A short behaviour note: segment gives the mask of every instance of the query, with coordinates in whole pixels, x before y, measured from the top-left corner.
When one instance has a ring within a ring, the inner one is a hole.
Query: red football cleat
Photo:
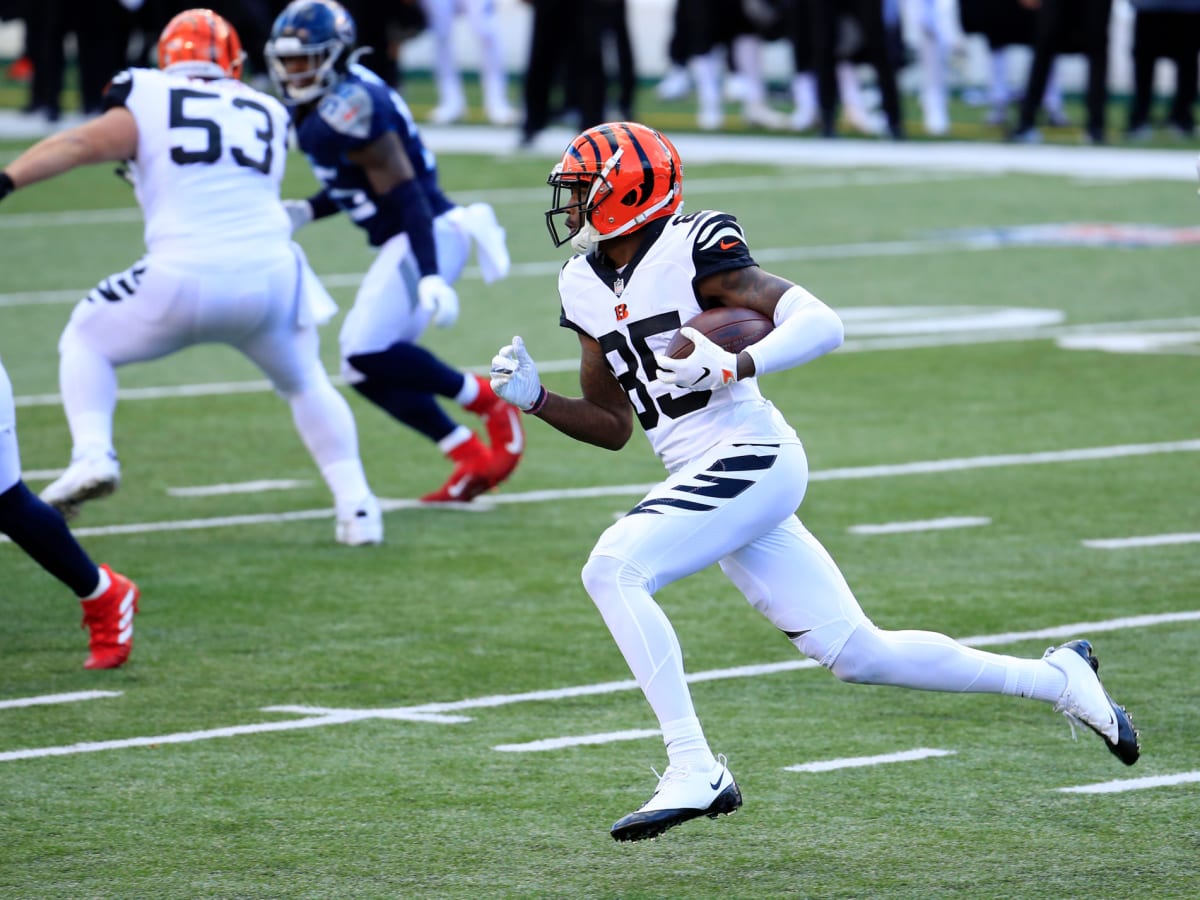
[[[120,667],[128,658],[132,647],[134,614],[138,611],[140,592],[136,584],[126,577],[113,571],[105,564],[102,568],[111,578],[110,586],[99,598],[81,602],[83,613],[82,625],[89,629],[89,645],[90,653],[84,664],[85,669],[108,669]]]
[[[492,389],[488,379],[476,375],[479,386],[479,397],[465,408],[482,417],[487,431],[494,464],[490,472],[491,486],[497,485],[506,479],[515,469],[524,450],[525,442],[520,410],[497,396]]]
[[[421,498],[424,503],[468,502],[492,486],[491,473],[493,466],[493,455],[477,436],[472,435],[470,439],[457,447],[448,454],[456,466],[447,482],[439,489]]]

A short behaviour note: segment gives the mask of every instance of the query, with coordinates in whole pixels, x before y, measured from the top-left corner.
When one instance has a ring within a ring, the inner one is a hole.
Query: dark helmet
[[[264,51],[271,77],[285,105],[301,105],[315,100],[330,90],[340,78],[356,40],[356,24],[343,6],[334,0],[294,0],[276,18]],[[289,60],[307,59],[307,67],[300,69],[288,65]]]

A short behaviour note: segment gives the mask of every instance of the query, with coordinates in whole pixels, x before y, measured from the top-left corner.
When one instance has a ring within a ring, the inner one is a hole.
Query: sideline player
[[[1039,660],[975,651],[937,632],[880,630],[865,615],[832,558],[795,515],[808,485],[807,459],[797,434],[759,390],[756,376],[802,365],[840,346],[843,326],[834,311],[806,290],[757,267],[734,215],[715,211],[681,214],[683,168],[669,139],[643,124],[602,124],[575,137],[550,176],[554,203],[546,218],[556,247],[570,240],[577,254],[560,271],[561,324],[577,332],[581,349],[581,399],[548,392],[520,336],[492,359],[492,384],[500,396],[573,438],[616,451],[629,440],[635,414],[669,476],[600,537],[582,571],[583,581],[658,719],[670,762],[650,800],[612,826],[612,836],[621,842],[649,838],[690,819],[733,812],[743,800],[723,757],[713,757],[694,709],[676,633],[652,595],[673,582],[716,563],[744,596],[803,653],[846,681],[941,691],[1008,694],[1042,700],[1096,732],[1123,763],[1134,764],[1139,754],[1138,736],[1127,713],[1105,694],[1090,643],[1077,639],[1051,649]],[[703,309],[724,305],[750,308],[774,318],[775,330],[735,356],[686,326],[681,333],[696,345],[690,357],[678,361],[663,355],[673,333]]]
[[[28,490],[21,478],[19,447],[16,434],[15,407],[11,384],[0,360],[0,530],[48,572],[64,583],[80,598],[84,625],[89,631],[89,655],[84,664],[87,669],[107,669],[119,667],[128,659],[132,648],[133,622],[140,596],[138,585],[106,565],[97,566],[75,539],[60,514]],[[0,175],[0,197],[8,185]]]
[[[105,279],[77,306],[60,340],[60,387],[73,442],[72,461],[63,475],[44,490],[41,496],[70,519],[84,502],[111,494],[120,484],[120,468],[113,442],[113,419],[117,396],[116,367],[156,359],[201,342],[223,342],[237,348],[263,370],[291,408],[295,426],[336,500],[336,540],[349,545],[379,544],[384,536],[381,511],[362,470],[355,422],[346,399],[333,387],[319,359],[317,326],[336,309],[290,235],[290,219],[278,195],[286,159],[287,113],[275,99],[239,81],[244,56],[237,33],[222,17],[205,8],[179,12],[163,30],[158,47],[160,70],[134,68],[118,74],[104,91],[105,112],[96,119],[38,142],[6,167],[2,177],[10,188],[23,188],[80,166],[105,161],[126,161],[144,217],[147,254],[127,270]]]
[[[276,18],[265,51],[271,77],[284,103],[290,107],[299,144],[324,188],[310,199],[288,202],[295,226],[344,211],[379,251],[362,283],[340,334],[343,375],[357,392],[401,422],[428,437],[456,465],[445,485],[421,498],[427,502],[467,502],[506,479],[516,467],[525,445],[518,411],[496,398],[487,379],[456,370],[416,343],[430,322],[442,328],[455,324],[459,302],[452,286],[465,266],[474,242],[484,280],[503,278],[510,268],[504,233],[489,205],[456,206],[439,189],[435,158],[424,145],[405,101],[370,71],[354,62],[355,24],[344,8],[332,0],[295,0]],[[455,423],[440,407],[436,396],[447,397],[483,419],[491,446],[485,445],[470,428]]]

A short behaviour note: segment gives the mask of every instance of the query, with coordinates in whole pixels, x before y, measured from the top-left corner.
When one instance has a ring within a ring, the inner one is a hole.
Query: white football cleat
[[[725,756],[718,756],[716,764],[712,769],[701,771],[670,765],[661,777],[653,795],[641,808],[617,821],[611,828],[612,837],[618,841],[635,841],[656,837],[672,827],[700,816],[715,818],[732,813],[743,804],[741,793],[726,765]]]
[[[339,513],[336,524],[335,535],[337,542],[349,546],[377,545],[383,543],[383,523],[381,509],[377,499],[372,494],[344,514]]]
[[[41,499],[59,511],[69,521],[78,514],[80,506],[86,501],[103,498],[113,493],[120,484],[120,465],[116,454],[110,451],[102,454],[75,457],[62,475],[43,490],[40,495]]]
[[[1045,661],[1064,674],[1067,684],[1054,707],[1055,711],[1062,712],[1073,723],[1081,723],[1102,737],[1111,752],[1127,765],[1135,764],[1140,754],[1139,735],[1127,711],[1109,696],[1098,677],[1099,662],[1093,654],[1090,642],[1083,640],[1072,640],[1056,648],[1049,648],[1044,656]]]

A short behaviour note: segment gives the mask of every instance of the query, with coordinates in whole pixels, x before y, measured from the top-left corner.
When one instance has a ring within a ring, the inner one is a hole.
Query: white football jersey
[[[207,265],[226,267],[250,258],[282,252],[290,240],[290,221],[278,195],[286,161],[289,119],[285,108],[275,99],[233,79],[210,80],[190,78],[153,69],[134,68],[117,74],[105,93],[105,107],[125,106],[135,118],[139,132],[137,156],[130,166],[138,201],[144,212],[146,248],[151,255],[204,259]]]
[[[733,441],[798,442],[795,432],[760,391],[753,377],[713,391],[689,391],[658,382],[654,352],[663,353],[678,328],[703,309],[694,289],[696,281],[714,273],[755,265],[736,219],[725,212],[705,211],[655,220],[645,227],[647,241],[626,267],[618,273],[593,254],[572,257],[560,271],[561,324],[598,340],[610,370],[627,392],[638,419],[656,453],[671,472],[718,443]]]

